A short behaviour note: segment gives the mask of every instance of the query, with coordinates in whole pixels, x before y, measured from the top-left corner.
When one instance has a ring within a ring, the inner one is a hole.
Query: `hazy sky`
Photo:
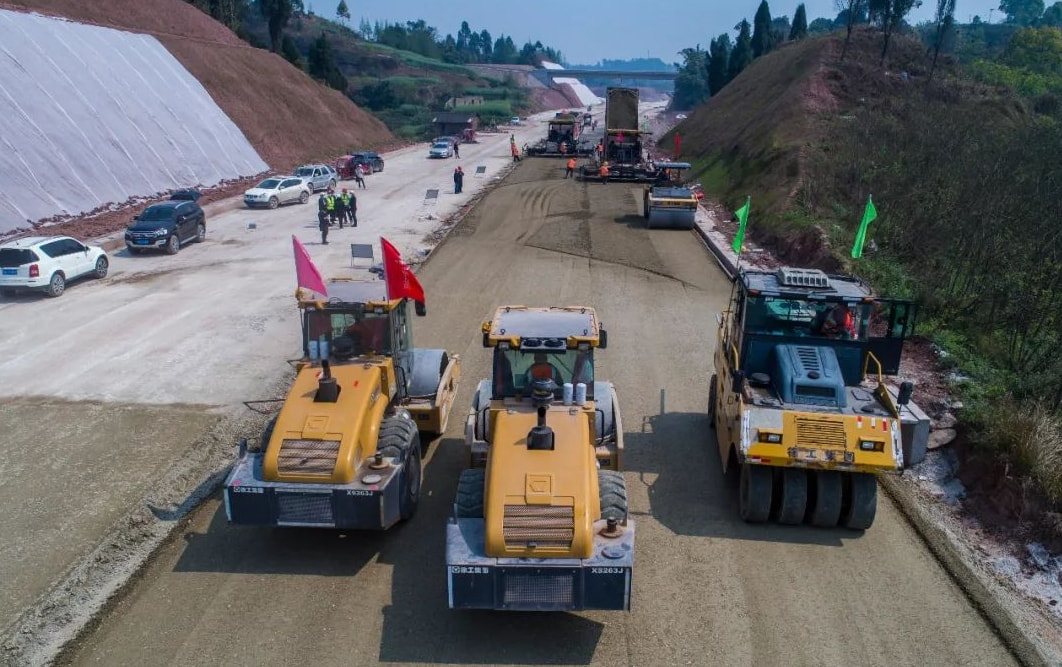
[[[462,20],[467,20],[473,30],[487,29],[495,39],[501,34],[510,35],[519,47],[528,40],[538,40],[561,51],[569,62],[589,64],[604,58],[622,59],[649,55],[670,62],[679,61],[678,50],[699,44],[705,49],[712,38],[730,29],[743,18],[752,19],[760,0],[610,0],[605,2],[569,0],[461,0],[457,2],[434,0],[348,0],[355,28],[360,20],[402,22],[421,18],[444,34],[456,34]],[[966,23],[975,13],[987,21],[991,9],[993,22],[1000,22],[999,0],[957,0],[957,19]],[[834,0],[805,0],[808,19],[836,16]],[[786,15],[791,18],[800,0],[768,0],[773,16]],[[339,0],[304,0],[319,15],[332,17]],[[923,0],[922,7],[912,13],[911,22],[929,21],[935,10],[937,0]]]

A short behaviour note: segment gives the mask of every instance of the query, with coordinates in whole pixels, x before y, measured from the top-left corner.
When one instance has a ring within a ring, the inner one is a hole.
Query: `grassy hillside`
[[[427,139],[435,135],[431,120],[435,112],[443,109],[447,100],[455,96],[482,95],[487,103],[481,107],[458,109],[481,113],[482,125],[505,121],[515,113],[525,114],[532,110],[533,104],[524,90],[513,83],[482,77],[470,68],[364,40],[346,26],[317,16],[297,15],[291,20],[284,32],[292,39],[304,65],[308,62],[312,43],[322,35],[326,37],[336,65],[348,82],[347,94],[362,107],[380,119],[397,135],[406,139]],[[268,37],[265,23],[257,16],[248,16],[247,28],[251,35],[264,42]]]
[[[248,45],[225,27],[182,0],[127,0],[120,2],[101,0],[84,0],[74,3],[63,0],[12,0],[6,4],[11,8],[38,12],[82,22],[153,35],[200,81],[215,101],[238,126],[265,161],[275,169],[282,170],[311,159],[323,159],[354,147],[382,147],[394,142],[394,137],[384,124],[340,93],[317,82],[278,56]]]

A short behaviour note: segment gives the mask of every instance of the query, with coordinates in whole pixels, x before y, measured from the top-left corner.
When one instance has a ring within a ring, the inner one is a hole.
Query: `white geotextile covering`
[[[256,174],[269,169],[244,136],[192,75],[154,37],[0,9],[0,235],[55,214],[77,214],[108,204],[181,187],[214,185],[226,179]]]
[[[557,83],[570,85],[580,100],[583,105],[591,105],[598,104],[605,101],[593,93],[590,88],[585,85],[575,78],[567,77],[558,77],[553,79]],[[555,70],[561,70],[565,69],[561,65],[543,60],[542,65],[544,69]]]

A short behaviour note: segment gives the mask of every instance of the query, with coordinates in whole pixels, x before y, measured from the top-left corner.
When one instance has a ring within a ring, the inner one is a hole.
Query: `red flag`
[[[388,299],[409,298],[417,302],[423,303],[425,298],[423,289],[412,270],[402,261],[399,251],[389,242],[381,236],[381,243],[384,259],[384,270]]]
[[[676,132],[674,139],[674,144],[675,148],[674,149],[676,159],[680,153],[681,139],[680,134]]]
[[[308,252],[299,240],[293,234],[292,238],[293,242],[298,286],[318,293],[327,297],[327,291],[322,277],[319,271],[312,261]]]

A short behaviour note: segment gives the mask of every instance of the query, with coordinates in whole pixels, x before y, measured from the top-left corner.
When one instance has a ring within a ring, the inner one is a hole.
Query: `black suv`
[[[356,159],[356,163],[360,163],[364,165],[369,165],[371,173],[383,172],[384,168],[384,160],[378,153],[371,151],[362,151],[351,154]]]
[[[203,211],[195,201],[181,200],[171,200],[148,206],[125,231],[125,242],[130,254],[137,254],[146,249],[163,249],[169,254],[176,254],[184,243],[204,240],[206,235],[205,216]]]

